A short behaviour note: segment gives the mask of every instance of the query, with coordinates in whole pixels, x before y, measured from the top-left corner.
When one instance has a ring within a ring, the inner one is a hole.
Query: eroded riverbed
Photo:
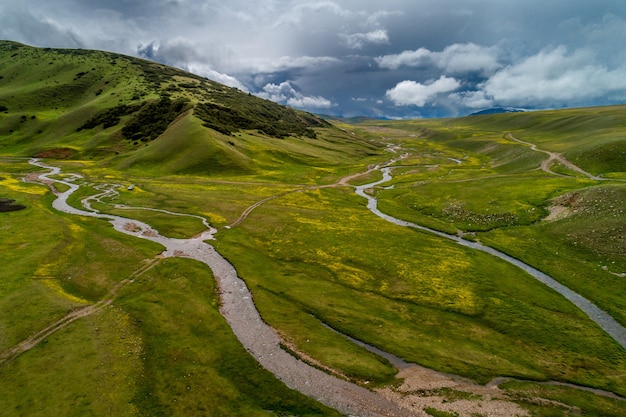
[[[69,214],[99,218],[108,220],[117,231],[161,244],[165,247],[162,257],[185,257],[197,260],[211,268],[219,288],[222,306],[220,311],[241,343],[259,362],[262,366],[271,372],[288,386],[333,408],[347,415],[381,417],[425,415],[427,414],[411,412],[377,393],[325,373],[296,358],[281,348],[281,341],[275,331],[262,320],[253,302],[252,297],[246,285],[237,275],[235,268],[209,244],[204,241],[211,238],[215,229],[211,229],[197,237],[189,239],[176,239],[165,237],[146,223],[128,218],[101,213],[90,208],[89,202],[94,196],[82,200],[87,209],[79,209],[69,205],[67,199],[81,187],[73,180],[58,180],[50,177],[61,173],[60,168],[50,166],[32,159],[30,163],[50,171],[39,175],[40,181],[47,183],[61,183],[70,188],[66,192],[58,193],[53,203],[55,209]]]

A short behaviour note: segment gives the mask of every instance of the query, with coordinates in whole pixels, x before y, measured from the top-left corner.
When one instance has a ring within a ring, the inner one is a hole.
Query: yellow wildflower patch
[[[88,304],[88,301],[65,292],[56,279],[47,279],[41,281],[56,294],[64,298],[77,303],[84,304]]]
[[[1,182],[0,180],[0,185],[7,187],[13,191],[37,195],[41,195],[45,194],[48,190],[47,186],[37,184],[27,183],[12,177],[5,177]]]
[[[56,294],[61,297],[74,302],[82,304],[88,304],[88,301],[75,296],[64,291],[58,281],[54,276],[55,264],[44,264],[39,266],[35,273],[35,277],[39,278],[42,283]]]
[[[35,278],[39,279],[42,283],[56,294],[61,297],[74,302],[82,304],[88,304],[88,301],[68,293],[64,291],[57,278],[57,273],[58,265],[54,262],[40,264],[34,274]],[[80,241],[80,235],[82,234],[83,228],[75,224],[71,223],[68,226],[73,239],[76,242]],[[62,250],[71,252],[74,244],[70,243],[67,247]]]
[[[229,221],[226,218],[220,215],[215,213],[202,212],[199,214],[207,219],[208,219],[209,224],[213,225],[216,224],[225,224]]]
[[[317,261],[323,264],[327,268],[331,270],[338,280],[351,286],[359,287],[373,280],[373,277],[365,271],[345,265],[340,257],[334,256],[327,253],[320,249],[316,251],[317,257]]]

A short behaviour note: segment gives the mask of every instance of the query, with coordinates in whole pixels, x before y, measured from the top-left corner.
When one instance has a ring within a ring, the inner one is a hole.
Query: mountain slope
[[[235,149],[233,138],[237,135],[254,135],[259,138],[297,141],[317,139],[319,128],[330,129],[331,125],[319,117],[274,103],[186,72],[151,62],[117,54],[97,51],[35,48],[8,41],[0,41],[0,152],[22,155],[87,159],[109,159],[119,155],[129,156],[122,166],[146,165],[156,161],[165,167],[166,173],[207,173],[200,162],[213,163],[232,172],[238,169],[243,173],[254,173],[254,167],[244,149]],[[345,135],[347,143],[354,143],[353,139]],[[173,122],[183,120],[180,127]],[[191,144],[200,144],[197,150]]]

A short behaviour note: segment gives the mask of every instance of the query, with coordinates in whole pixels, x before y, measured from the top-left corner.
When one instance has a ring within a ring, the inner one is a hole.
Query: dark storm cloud
[[[79,35],[68,28],[66,28],[50,20],[37,18],[25,8],[15,5],[15,7],[0,6],[0,38],[8,40],[17,40],[25,43],[34,44],[38,44],[45,39],[47,46],[54,47],[70,47],[77,48],[82,47],[84,43]]]
[[[336,114],[405,117],[464,114],[480,108],[499,105],[537,108],[626,102],[626,53],[620,42],[626,38],[626,2],[619,0],[527,0],[523,2],[510,0],[293,0],[68,0],[0,0],[0,37],[39,46],[94,48],[141,56],[191,71],[242,89],[296,107]]]

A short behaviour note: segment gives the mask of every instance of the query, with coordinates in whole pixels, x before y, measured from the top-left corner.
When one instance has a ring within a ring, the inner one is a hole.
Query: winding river
[[[370,417],[386,417],[425,415],[402,407],[382,395],[328,374],[296,358],[281,348],[281,340],[274,330],[261,319],[246,285],[237,275],[236,269],[205,240],[212,240],[216,230],[203,220],[209,229],[198,236],[188,239],[178,239],[165,237],[146,223],[133,219],[102,213],[92,208],[91,201],[117,193],[113,185],[104,188],[101,194],[82,199],[83,210],[69,205],[67,199],[81,187],[76,182],[80,177],[75,175],[65,180],[50,178],[61,173],[60,168],[47,165],[34,158],[29,163],[49,171],[39,175],[39,181],[46,183],[61,183],[70,188],[64,192],[55,192],[57,197],[52,204],[55,209],[70,214],[108,220],[117,231],[161,244],[166,247],[161,256],[191,258],[206,264],[212,271],[220,291],[221,305],[220,311],[245,349],[256,358],[261,365],[290,387],[347,415]],[[378,210],[376,198],[367,194],[365,190],[392,180],[391,167],[378,168],[384,174],[381,180],[356,187],[356,193],[368,200],[367,208],[378,216],[397,225],[419,229],[453,241],[459,244],[488,253],[504,260],[522,269],[551,288],[559,292],[583,311],[626,349],[626,330],[606,313],[584,298],[540,271],[518,260],[487,246],[386,215]],[[115,208],[128,208],[117,204]]]
[[[162,236],[148,224],[133,219],[101,213],[91,208],[89,201],[99,196],[86,197],[82,202],[87,210],[78,209],[69,205],[67,200],[79,187],[74,181],[76,177],[69,180],[59,180],[50,177],[62,173],[60,168],[47,165],[33,158],[29,163],[50,171],[39,175],[40,181],[48,183],[54,182],[66,185],[70,189],[61,193],[56,193],[57,197],[53,202],[53,208],[66,213],[108,220],[117,231],[161,244],[165,247],[162,257],[185,257],[197,260],[210,267],[219,287],[221,302],[220,311],[245,349],[256,358],[261,365],[290,387],[331,407],[347,415],[369,417],[402,417],[416,415],[379,394],[328,374],[296,358],[281,348],[281,340],[274,330],[262,320],[252,300],[252,296],[244,282],[237,275],[235,268],[210,245],[204,241],[212,238],[215,230],[211,229],[199,236],[189,239],[175,239]],[[101,194],[111,193],[110,188]]]
[[[377,199],[366,192],[366,190],[389,181],[393,178],[391,174],[392,167],[379,168],[384,177],[378,181],[356,187],[356,193],[368,200],[368,209],[381,218],[400,226],[415,228],[453,241],[461,245],[484,252],[501,259],[525,271],[533,277],[562,295],[586,314],[626,350],[626,329],[613,318],[590,301],[557,281],[548,275],[529,265],[517,259],[495,249],[477,242],[471,241],[458,236],[431,229],[417,224],[392,217],[380,211],[377,207]]]

